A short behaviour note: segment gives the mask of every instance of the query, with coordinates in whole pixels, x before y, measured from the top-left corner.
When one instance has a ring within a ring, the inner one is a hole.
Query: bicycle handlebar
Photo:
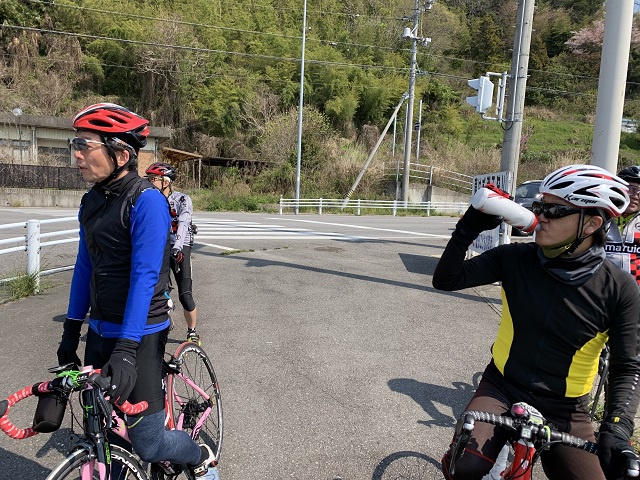
[[[520,437],[526,440],[545,440],[580,449],[597,455],[598,447],[596,443],[577,437],[571,435],[567,433],[552,430],[546,425],[529,424],[513,418],[480,411],[468,411],[463,414],[472,416],[474,420],[502,427],[517,433],[519,428],[521,428]]]
[[[596,455],[598,451],[597,443],[554,430],[545,422],[533,423],[526,418],[516,418],[480,411],[467,411],[462,414],[455,433],[459,436],[465,435],[468,437],[473,433],[475,420],[477,421],[502,427],[514,433],[514,440],[520,439],[530,441],[546,441],[546,443],[557,443],[586,451]],[[626,478],[632,479],[640,476],[640,464],[635,453],[630,450],[624,453],[628,462],[625,469]],[[451,466],[455,468],[455,462],[458,458],[453,458]]]
[[[100,370],[92,370],[86,378],[81,384],[74,384],[69,376],[59,377],[51,381],[37,383],[32,386],[26,387],[16,392],[4,400],[0,401],[0,429],[11,438],[16,439],[25,439],[33,436],[38,433],[30,427],[22,429],[16,427],[8,418],[9,411],[14,405],[23,400],[34,395],[39,395],[55,391],[60,389],[66,396],[73,391],[78,391],[83,389],[88,385],[98,387],[104,394],[110,386],[110,378],[100,376]],[[144,411],[149,406],[145,400],[134,405],[126,401],[120,405],[115,405],[119,410],[128,415],[135,415]]]

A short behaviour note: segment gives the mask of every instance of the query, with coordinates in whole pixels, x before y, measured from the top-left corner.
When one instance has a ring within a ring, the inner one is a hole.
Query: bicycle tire
[[[148,477],[138,461],[130,452],[116,445],[110,445],[112,469],[122,467],[121,472],[117,479],[112,477],[110,480],[148,480]],[[82,480],[80,472],[80,468],[85,464],[94,458],[93,454],[84,449],[80,449],[73,452],[57,467],[53,470],[46,480]],[[93,479],[99,480],[99,476],[96,470],[93,475]]]
[[[180,369],[181,376],[175,373],[170,374],[167,383],[167,393],[170,397],[169,405],[171,418],[176,428],[180,428],[190,434],[195,441],[203,441],[212,449],[217,463],[219,461],[223,437],[223,422],[221,398],[218,382],[211,362],[205,351],[195,343],[185,342],[178,347],[174,357]],[[211,410],[206,420],[202,425],[199,431],[194,432],[194,428],[200,419],[205,408],[210,406]],[[191,381],[201,389],[206,396],[201,394],[182,377]]]

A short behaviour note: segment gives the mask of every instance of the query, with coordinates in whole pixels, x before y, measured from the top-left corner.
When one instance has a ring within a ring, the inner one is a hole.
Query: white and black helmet
[[[562,198],[576,207],[587,209],[598,209],[608,217],[604,220],[620,216],[626,209],[629,203],[628,189],[626,181],[600,167],[592,165],[570,165],[559,169],[548,175],[543,181],[539,190],[541,194],[547,193]]]

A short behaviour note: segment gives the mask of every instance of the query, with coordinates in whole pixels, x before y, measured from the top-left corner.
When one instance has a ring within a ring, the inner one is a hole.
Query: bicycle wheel
[[[202,441],[209,445],[214,453],[216,461],[219,461],[223,434],[223,421],[220,390],[211,361],[203,349],[192,342],[185,342],[177,348],[174,359],[180,373],[170,373],[167,384],[167,394],[171,397],[169,402],[171,419],[176,428],[186,431],[196,441]]]
[[[111,455],[111,468],[112,474],[110,480],[147,480],[147,476],[137,460],[131,453],[116,445],[110,445]],[[58,467],[53,470],[46,480],[86,480],[82,475],[81,471],[83,466],[94,459],[95,455],[83,449],[73,451]],[[100,480],[100,476],[96,465],[92,475],[92,480]]]

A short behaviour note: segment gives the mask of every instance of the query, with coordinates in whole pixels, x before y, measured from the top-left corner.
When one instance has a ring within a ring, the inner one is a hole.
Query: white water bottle
[[[507,194],[492,184],[487,184],[476,192],[471,200],[471,205],[476,209],[484,213],[503,217],[504,221],[510,225],[517,228],[523,232],[530,233],[534,231],[538,224],[537,217],[530,211],[508,198]]]
[[[499,454],[492,468],[489,473],[484,476],[482,480],[502,480],[502,472],[506,469],[507,465],[509,450],[508,443],[502,449]]]

